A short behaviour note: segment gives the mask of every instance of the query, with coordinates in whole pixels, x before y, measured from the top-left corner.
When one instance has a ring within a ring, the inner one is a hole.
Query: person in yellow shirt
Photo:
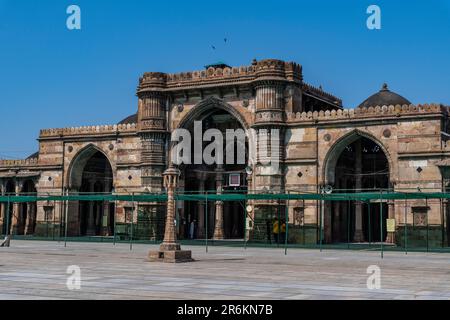
[[[273,236],[276,244],[277,243],[278,245],[279,241],[279,222],[277,218],[275,216],[273,224]]]
[[[281,221],[280,236],[280,240],[283,244],[285,242],[286,232],[286,224],[285,220],[283,220]]]

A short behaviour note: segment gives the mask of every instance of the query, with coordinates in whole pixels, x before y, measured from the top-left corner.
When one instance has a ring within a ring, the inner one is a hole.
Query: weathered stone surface
[[[177,250],[155,251],[150,251],[148,255],[148,258],[150,262],[156,262],[177,263],[190,262],[194,261],[192,258],[192,252],[189,250],[181,250]]]

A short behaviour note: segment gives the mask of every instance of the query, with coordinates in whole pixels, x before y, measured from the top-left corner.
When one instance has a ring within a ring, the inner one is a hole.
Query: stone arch
[[[218,201],[212,206],[206,206],[200,201],[185,201],[181,210],[181,215],[188,226],[192,225],[193,235],[189,228],[184,232],[185,236],[202,239],[208,235],[217,240],[228,238],[240,239],[244,237],[244,208],[236,201]],[[194,106],[180,121],[177,128],[187,130],[192,133],[194,121],[199,121],[211,124],[208,128],[222,131],[226,128],[242,130],[245,135],[244,149],[249,134],[250,128],[244,114],[231,105],[217,98],[210,97]],[[225,181],[231,172],[243,175],[247,158],[243,163],[226,163],[226,156],[224,152],[224,165],[200,163],[192,163],[179,166],[182,173],[181,184],[184,191],[202,193],[208,190],[218,190],[224,193],[229,187]],[[228,121],[215,123],[214,116],[220,116],[227,114]],[[243,184],[235,187],[243,190],[247,187]],[[223,147],[227,148],[229,141],[224,141]],[[239,151],[233,153],[236,160]],[[207,128],[202,126],[203,134]],[[236,148],[241,145],[236,144]],[[192,140],[192,144],[196,142]],[[244,181],[242,177],[240,181]]]
[[[379,146],[383,152],[387,159],[389,167],[389,177],[391,184],[394,180],[394,167],[391,155],[383,143],[370,133],[368,132],[357,129],[355,129],[350,132],[344,135],[337,140],[331,147],[328,151],[326,156],[324,159],[324,165],[322,170],[323,184],[326,185],[334,185],[335,181],[335,170],[337,162],[339,158],[345,147],[349,145],[361,137],[364,137],[371,140]]]
[[[220,99],[214,97],[210,97],[204,100],[203,100],[196,105],[183,117],[178,126],[178,128],[186,128],[191,123],[195,120],[199,120],[208,116],[208,111],[212,112],[218,109],[221,109],[229,113],[237,119],[240,123],[246,132],[249,128],[249,126],[243,115],[231,105],[227,103]]]
[[[82,178],[83,170],[86,164],[90,159],[93,155],[99,152],[106,158],[110,165],[112,169],[113,181],[115,181],[115,171],[113,165],[113,163],[106,153],[100,148],[91,143],[79,150],[77,154],[73,158],[69,166],[67,177],[67,187],[70,189],[77,189],[81,187]]]

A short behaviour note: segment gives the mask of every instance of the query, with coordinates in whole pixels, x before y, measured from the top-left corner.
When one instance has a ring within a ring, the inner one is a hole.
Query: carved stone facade
[[[0,160],[0,177],[2,194],[21,194],[25,183],[30,193],[78,194],[84,190],[101,190],[105,192],[127,193],[164,192],[162,174],[168,167],[170,159],[170,134],[177,128],[191,130],[194,121],[203,121],[219,128],[224,118],[247,131],[268,132],[265,139],[270,140],[270,130],[277,129],[280,148],[277,155],[280,165],[276,170],[259,162],[255,164],[249,177],[243,169],[208,168],[200,175],[198,167],[183,167],[178,190],[216,190],[219,194],[227,184],[230,170],[241,174],[241,182],[245,190],[280,192],[318,192],[321,186],[330,185],[337,189],[353,188],[366,190],[365,184],[396,191],[419,190],[430,192],[447,190],[450,179],[449,107],[441,104],[414,105],[384,87],[376,94],[354,109],[343,109],[341,99],[303,82],[302,67],[296,63],[270,59],[258,61],[244,67],[210,66],[204,70],[174,74],[155,72],[145,73],[139,80],[137,114],[116,125],[41,130],[39,138],[39,153],[26,160]],[[384,207],[387,218],[396,219],[397,236],[388,234],[387,240],[401,242],[402,226],[409,224],[420,241],[421,228],[426,228],[435,244],[446,242],[450,231],[446,222],[450,214],[446,203],[434,200],[423,202],[416,200],[405,203],[397,200],[390,203],[368,204],[324,204],[324,230],[325,242],[343,242],[349,233],[352,241],[368,241],[367,234],[378,229],[368,230],[367,210]],[[76,203],[38,202],[35,206],[24,204],[12,204],[9,210],[2,204],[0,222],[4,226],[8,210],[13,213],[10,220],[12,231],[23,234],[40,234],[63,223],[64,210],[68,210],[70,235],[82,235],[97,225],[111,224],[113,219],[118,223],[127,223],[127,211],[137,221],[135,203],[101,203],[91,207]],[[243,213],[239,206],[216,201],[205,215],[203,202],[190,207],[186,203],[176,202],[176,214],[186,238],[190,236],[190,222],[196,220],[199,236],[204,237],[203,227],[208,219],[210,226],[206,226],[211,237],[245,237],[233,228]],[[253,201],[253,217],[264,214],[271,219],[274,213],[288,205],[291,242],[315,243],[318,239],[319,207],[315,201],[284,203],[269,201]],[[153,215],[164,215],[164,203],[140,204],[138,209]],[[384,170],[373,171],[365,168],[370,162]],[[100,228],[94,234],[109,235],[108,229]],[[95,174],[90,178],[85,171],[88,166]],[[104,165],[111,169],[111,176],[105,175]],[[343,157],[355,161],[348,165]],[[351,225],[352,231],[345,229],[344,224]],[[83,211],[90,211],[83,219]],[[349,213],[353,218],[344,218]]]

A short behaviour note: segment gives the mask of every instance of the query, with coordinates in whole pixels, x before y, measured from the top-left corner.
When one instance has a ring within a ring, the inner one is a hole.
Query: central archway
[[[390,171],[389,160],[382,145],[365,135],[354,134],[346,140],[342,140],[340,145],[334,148],[334,154],[329,157],[327,176],[328,182],[333,181],[334,193],[375,192],[391,188],[390,181]],[[325,204],[329,214],[325,215],[325,237],[327,242],[375,242],[386,241],[386,220],[388,216],[388,205],[386,201],[377,200],[368,202],[356,201],[337,201]]]
[[[245,220],[244,205],[237,201],[221,201],[209,202],[208,207],[204,201],[185,201],[177,212],[181,221],[180,239],[202,239],[206,237],[218,240],[225,239],[244,239]],[[247,187],[245,170],[248,159],[248,144],[246,140],[244,147],[245,151],[244,161],[238,161],[238,145],[237,140],[223,142],[223,155],[230,146],[234,148],[234,159],[231,163],[217,164],[206,164],[204,160],[200,163],[194,163],[194,157],[192,153],[191,164],[183,164],[179,166],[182,173],[181,184],[185,192],[193,193],[238,191],[247,192]],[[202,121],[202,134],[209,129],[216,129],[220,131],[225,140],[227,129],[236,130],[241,130],[245,136],[247,125],[242,116],[232,107],[216,99],[210,98],[194,107],[180,123],[180,128],[188,130],[194,138],[194,121]],[[191,139],[191,150],[194,150],[194,139]],[[211,142],[204,142],[202,148],[209,144]]]

